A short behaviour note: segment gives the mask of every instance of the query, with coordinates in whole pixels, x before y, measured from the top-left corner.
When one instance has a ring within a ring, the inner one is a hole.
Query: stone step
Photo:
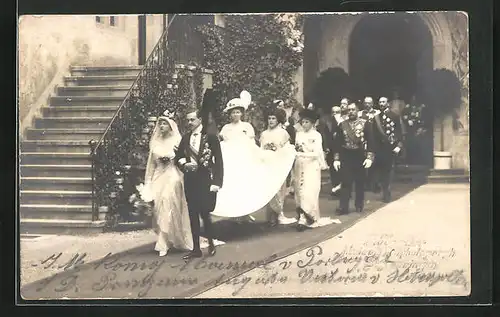
[[[68,76],[64,77],[64,82],[66,87],[83,86],[131,86],[135,81],[137,76],[133,75],[124,75],[126,76],[118,75],[106,75],[104,76]]]
[[[56,153],[60,152],[65,153],[81,153],[86,152],[90,153],[90,146],[87,141],[51,140],[26,140],[21,143],[21,151],[26,152],[43,152]]]
[[[65,191],[53,190],[20,190],[20,201],[22,206],[28,206],[28,209],[34,212],[38,209],[32,206],[44,205],[66,207],[65,211],[72,210],[70,207],[74,205],[79,206],[92,206],[92,191],[71,191],[63,190]],[[28,218],[37,218],[33,215],[27,215]],[[56,209],[55,211],[60,213],[60,209]],[[86,216],[82,219],[91,219]],[[82,211],[88,212],[87,208]],[[45,211],[47,210],[42,208],[41,211]]]
[[[116,105],[114,106],[50,106],[42,108],[43,115],[47,117],[98,117],[112,117],[116,112],[120,105]]]
[[[91,177],[92,173],[92,165],[67,165],[60,164],[56,165],[20,165],[20,177],[66,177],[70,178],[87,177]]]
[[[121,86],[85,86],[63,87],[57,87],[57,94],[60,96],[81,96],[94,97],[107,96],[120,97],[124,98],[129,90],[130,86],[125,85]]]
[[[99,140],[104,132],[106,128],[100,129],[87,129],[89,130],[81,129],[31,129],[31,128],[27,130],[27,140],[80,140],[89,141],[93,139],[95,140]]]
[[[108,107],[112,106],[117,107],[120,105],[124,98],[119,96],[99,96],[95,97],[85,96],[55,96],[50,98],[50,106],[65,106],[69,107],[74,106],[101,106]]]
[[[23,234],[95,234],[103,232],[105,224],[104,220],[95,221],[87,220],[78,220],[56,219],[47,219],[25,218],[20,220],[20,233]]]
[[[19,186],[21,190],[57,190],[80,191],[92,191],[92,180],[90,176],[86,177],[69,178],[67,177],[56,177],[53,176],[49,177],[20,177],[20,181]]]
[[[76,76],[92,76],[115,75],[122,75],[137,76],[142,68],[142,66],[134,65],[130,65],[128,66],[107,66],[109,67],[103,66],[104,67],[96,66],[72,66],[70,69],[71,75]]]
[[[45,128],[50,129],[54,128],[61,129],[61,128],[74,129],[78,128],[85,129],[105,129],[109,124],[112,118],[113,117],[45,117],[43,118],[37,118],[35,121],[35,128],[40,129]]]
[[[463,174],[465,175],[432,175],[427,178],[428,183],[470,183],[470,179],[469,175]]]
[[[57,164],[82,165],[86,165],[91,164],[91,157],[89,152],[73,153],[51,152],[53,153],[27,152],[20,152],[20,164],[39,165],[53,165]]]
[[[423,173],[428,174],[430,169],[426,166],[420,165],[396,165],[394,171],[395,169],[395,173],[400,174],[404,174]]]
[[[454,168],[456,169],[444,169],[442,170],[438,169],[434,169],[430,170],[430,174],[431,176],[448,175],[468,175],[468,174],[465,169],[458,169]]]

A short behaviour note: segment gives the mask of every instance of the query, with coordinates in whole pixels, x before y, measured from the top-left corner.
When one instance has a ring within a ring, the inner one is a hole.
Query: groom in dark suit
[[[184,259],[198,258],[203,256],[200,247],[200,215],[203,221],[205,234],[209,242],[209,255],[215,255],[215,246],[213,242],[212,222],[210,213],[214,210],[216,203],[217,191],[222,187],[223,179],[223,162],[219,140],[215,134],[206,131],[207,119],[204,114],[203,123],[199,110],[194,110],[187,113],[187,122],[190,130],[191,131],[183,136],[176,154],[175,161],[177,165],[184,173],[184,189],[188,206],[193,240],[193,250],[184,257]]]

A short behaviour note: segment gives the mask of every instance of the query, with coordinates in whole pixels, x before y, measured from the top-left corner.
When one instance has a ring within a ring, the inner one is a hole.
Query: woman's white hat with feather
[[[247,111],[249,105],[251,104],[251,96],[249,92],[245,90],[244,90],[240,93],[240,97],[231,99],[226,105],[226,107],[223,112],[227,112],[233,109],[238,108],[242,108]]]

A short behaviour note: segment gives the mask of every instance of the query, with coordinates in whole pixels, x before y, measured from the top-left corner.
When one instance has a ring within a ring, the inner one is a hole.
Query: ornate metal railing
[[[134,210],[131,197],[136,191],[136,186],[142,182],[149,151],[149,142],[157,117],[167,109],[175,113],[174,119],[178,122],[182,133],[184,126],[185,111],[188,106],[201,104],[203,85],[203,71],[201,67],[203,54],[200,35],[194,31],[195,25],[190,24],[190,16],[181,16],[177,15],[169,24],[161,36],[99,141],[90,140],[92,161],[93,198],[92,219],[97,221],[103,213],[109,227],[113,227],[120,221],[134,220]]]

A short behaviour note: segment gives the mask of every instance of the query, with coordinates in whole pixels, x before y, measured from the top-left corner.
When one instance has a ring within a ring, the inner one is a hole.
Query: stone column
[[[295,94],[295,98],[299,103],[303,103],[303,100],[304,96],[303,95],[304,89],[303,85],[304,81],[303,70],[303,61],[302,64],[296,72],[293,79],[297,90]]]
[[[437,119],[434,122],[434,151],[452,152],[454,133],[452,126],[452,116],[450,115],[441,120]],[[433,46],[433,58],[434,70],[441,69],[445,69],[452,70],[452,61],[451,43],[442,37],[437,38],[434,33]]]

